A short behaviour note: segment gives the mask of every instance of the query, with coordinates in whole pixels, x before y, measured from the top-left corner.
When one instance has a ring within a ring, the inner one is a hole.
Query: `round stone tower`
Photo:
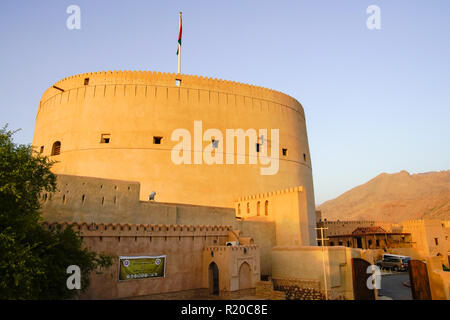
[[[233,207],[233,201],[240,197],[299,186],[305,186],[308,202],[308,214],[314,222],[314,198],[311,163],[303,108],[297,100],[277,91],[240,83],[189,75],[153,72],[108,71],[80,74],[63,79],[45,91],[39,104],[33,141],[33,146],[39,151],[57,161],[53,168],[54,173],[135,181],[141,184],[140,200],[147,200],[154,191],[156,201],[227,207]],[[239,149],[238,138],[229,149],[226,134],[228,129],[240,129],[247,134],[245,149]],[[223,156],[223,163],[208,164],[203,156],[208,152],[217,157]],[[192,163],[176,163],[173,155],[188,153]],[[174,134],[178,128],[190,133],[191,141],[180,142],[180,137]],[[273,171],[268,174],[262,174],[262,169],[272,165]],[[278,142],[272,133],[277,129],[279,133]],[[256,140],[251,139],[251,129],[256,133]],[[181,144],[187,147],[181,152],[177,151]],[[268,156],[264,159],[261,154],[266,151]]]

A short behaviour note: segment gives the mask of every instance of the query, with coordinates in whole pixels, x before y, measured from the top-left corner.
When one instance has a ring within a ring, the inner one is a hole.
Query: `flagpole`
[[[180,74],[181,72],[181,45],[182,44],[178,43],[178,64],[177,73]],[[182,20],[181,15],[182,17],[182,12],[179,12],[179,37],[181,37]]]

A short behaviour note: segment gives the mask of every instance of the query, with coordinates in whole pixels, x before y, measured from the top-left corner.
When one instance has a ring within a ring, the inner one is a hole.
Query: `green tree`
[[[67,290],[66,281],[70,274],[66,273],[67,266],[76,265],[81,268],[81,291],[86,290],[89,285],[89,273],[99,267],[109,267],[112,263],[112,257],[92,252],[82,246],[82,239],[70,227],[62,230],[45,230],[40,223],[42,219],[40,212],[40,195],[44,192],[51,193],[56,191],[56,176],[49,170],[54,162],[34,151],[31,145],[19,145],[14,143],[12,138],[15,132],[8,130],[6,126],[0,129],[0,299],[66,299],[74,297],[80,290]]]

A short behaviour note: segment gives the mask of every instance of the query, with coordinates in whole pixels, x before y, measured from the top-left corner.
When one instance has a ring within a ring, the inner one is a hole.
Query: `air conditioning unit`
[[[238,246],[240,244],[239,241],[228,241],[227,243],[226,241],[226,246]]]

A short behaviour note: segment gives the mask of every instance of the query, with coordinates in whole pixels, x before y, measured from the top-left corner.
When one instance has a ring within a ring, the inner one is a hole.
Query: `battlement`
[[[77,90],[76,96],[78,96],[78,90],[99,87],[100,94],[94,90],[86,91],[82,93],[85,98],[86,92],[90,95],[97,96],[101,95],[106,96],[120,92],[127,92],[127,86],[133,86],[129,91],[137,95],[142,94],[149,97],[147,85],[157,88],[162,87],[166,90],[172,89],[205,90],[218,94],[230,94],[246,98],[253,99],[265,100],[273,103],[280,104],[299,112],[304,116],[303,109],[300,103],[294,98],[281,92],[267,88],[239,82],[195,75],[181,74],[150,71],[102,71],[85,73],[67,77],[57,82],[45,91],[41,99],[41,105],[45,104],[48,100],[57,96],[61,96],[60,102],[64,94],[74,96],[74,94],[69,94],[70,91]],[[124,88],[107,90],[106,86],[124,86]],[[179,86],[176,85],[176,80],[181,82]]]
[[[84,79],[89,78],[89,85],[96,84],[114,83],[117,81],[131,83],[168,82],[170,81],[171,86],[175,86],[175,80],[182,80],[182,86],[185,86],[183,82],[186,81],[188,85],[194,83],[198,84],[202,83],[208,86],[223,90],[232,91],[244,91],[249,92],[250,89],[253,95],[280,95],[284,97],[289,97],[289,96],[279,91],[264,87],[234,81],[208,77],[199,75],[182,74],[154,71],[130,71],[120,71],[103,71],[84,73],[71,76],[62,79],[54,84],[56,86],[73,83],[82,86]],[[292,99],[298,103],[294,98],[290,97]]]
[[[246,250],[249,251],[253,251],[258,250],[259,246],[257,245],[249,245],[229,246],[223,245],[221,246],[207,246],[203,248],[203,251],[211,251],[215,252],[220,251],[228,251],[226,250],[233,251],[242,251]]]
[[[355,224],[353,225],[367,224],[371,224],[376,223],[376,221],[368,220],[331,220],[325,220],[327,221],[322,220],[321,223],[328,224],[344,224],[348,225]]]
[[[288,188],[286,189],[269,192],[257,194],[239,198],[235,201],[237,202],[248,201],[250,200],[263,199],[274,196],[278,195],[292,193],[297,192],[301,192],[305,191],[303,186],[298,186],[300,187]]]
[[[106,224],[102,223],[70,222],[43,222],[42,225],[46,230],[59,229],[64,229],[70,227],[76,232],[80,232],[82,237],[111,236],[136,236],[177,237],[190,236],[188,237],[199,236],[227,236],[228,232],[232,230],[231,226],[190,225],[175,225],[153,224],[126,224],[110,223]]]

